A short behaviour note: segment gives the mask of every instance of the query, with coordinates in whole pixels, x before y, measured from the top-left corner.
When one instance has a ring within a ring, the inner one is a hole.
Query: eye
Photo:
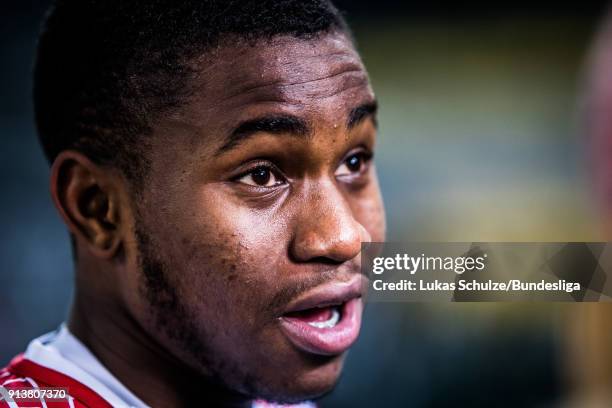
[[[277,172],[276,172],[271,168],[267,166],[258,166],[237,178],[236,181],[248,185],[258,187],[273,187],[284,183],[284,181]]]
[[[353,153],[348,156],[344,160],[338,168],[335,173],[336,177],[343,177],[359,175],[365,172],[367,169],[373,155],[364,151],[358,151],[360,152]]]

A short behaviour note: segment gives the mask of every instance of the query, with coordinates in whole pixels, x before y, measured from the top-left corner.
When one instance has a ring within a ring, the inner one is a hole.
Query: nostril
[[[341,264],[345,261],[341,261],[333,259],[329,257],[320,256],[310,259],[309,262],[317,263],[336,266],[334,265],[337,265]]]
[[[313,228],[307,233],[302,230],[294,239],[291,244],[291,255],[297,262],[317,262],[325,264],[336,265],[347,261],[359,255],[361,248],[362,238],[368,238],[370,234],[363,234],[361,230],[365,231],[362,226],[352,220],[351,226],[346,225],[341,228],[330,228],[320,227],[316,230]]]

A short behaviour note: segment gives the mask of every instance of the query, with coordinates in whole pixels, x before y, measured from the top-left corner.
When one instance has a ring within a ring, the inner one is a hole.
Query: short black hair
[[[40,34],[34,71],[34,110],[39,137],[45,153],[51,163],[62,150],[75,149],[85,154],[94,162],[118,166],[129,179],[136,180],[144,175],[142,151],[147,142],[141,137],[148,133],[159,116],[181,106],[189,95],[190,60],[203,54],[230,35],[253,42],[282,35],[306,38],[333,31],[349,32],[344,19],[331,2],[326,0],[58,0],[49,10]]]

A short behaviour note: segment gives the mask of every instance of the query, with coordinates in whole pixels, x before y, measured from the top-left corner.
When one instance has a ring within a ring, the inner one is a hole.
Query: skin
[[[290,301],[307,290],[327,282],[346,281],[359,271],[360,242],[385,240],[384,212],[374,164],[369,158],[376,141],[375,117],[371,110],[348,127],[353,109],[375,101],[365,70],[350,40],[341,33],[329,33],[309,40],[280,36],[253,46],[230,40],[194,62],[193,94],[183,107],[163,117],[155,126],[147,144],[148,174],[140,189],[131,185],[118,169],[97,165],[76,151],[63,151],[53,164],[51,188],[54,201],[77,242],[76,294],[68,326],[121,382],[147,403],[156,406],[186,406],[195,400],[228,406],[241,406],[256,397],[288,402],[317,397],[332,389],[341,371],[344,355],[318,356],[297,349],[280,330],[279,319]],[[264,116],[291,116],[306,124],[299,132],[288,129],[252,132],[227,145],[229,136],[241,122]]]

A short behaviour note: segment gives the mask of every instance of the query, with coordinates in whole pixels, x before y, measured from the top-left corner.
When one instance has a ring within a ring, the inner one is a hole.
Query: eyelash
[[[283,174],[277,167],[268,161],[260,161],[252,163],[251,164],[248,169],[242,172],[238,175],[232,178],[232,181],[243,184],[247,186],[252,188],[263,189],[268,189],[273,187],[259,186],[252,185],[245,183],[241,183],[240,180],[248,176],[253,176],[257,170],[265,170],[267,171],[276,178],[281,180],[280,181],[279,185],[287,183],[287,178]]]
[[[373,158],[373,152],[370,151],[364,148],[359,149],[351,151],[346,155],[344,159],[341,163],[341,166],[347,164],[352,157],[357,157],[361,159],[361,167],[359,171],[348,175],[338,176],[339,177],[345,177],[353,179],[361,176],[366,173]]]
[[[260,161],[251,164],[250,168],[242,172],[238,175],[232,178],[232,181],[243,184],[251,188],[262,189],[270,189],[287,183],[287,179],[279,169],[269,161]],[[362,160],[362,169],[358,172],[350,174],[337,176],[338,178],[347,179],[352,179],[357,178],[365,174],[373,157],[373,152],[370,151],[362,147],[361,149],[350,151],[340,163],[339,168],[343,165],[347,164],[349,159],[356,156]],[[240,180],[249,176],[253,177],[258,170],[264,170],[270,173],[274,177],[279,180],[274,186],[253,185],[241,182]]]

